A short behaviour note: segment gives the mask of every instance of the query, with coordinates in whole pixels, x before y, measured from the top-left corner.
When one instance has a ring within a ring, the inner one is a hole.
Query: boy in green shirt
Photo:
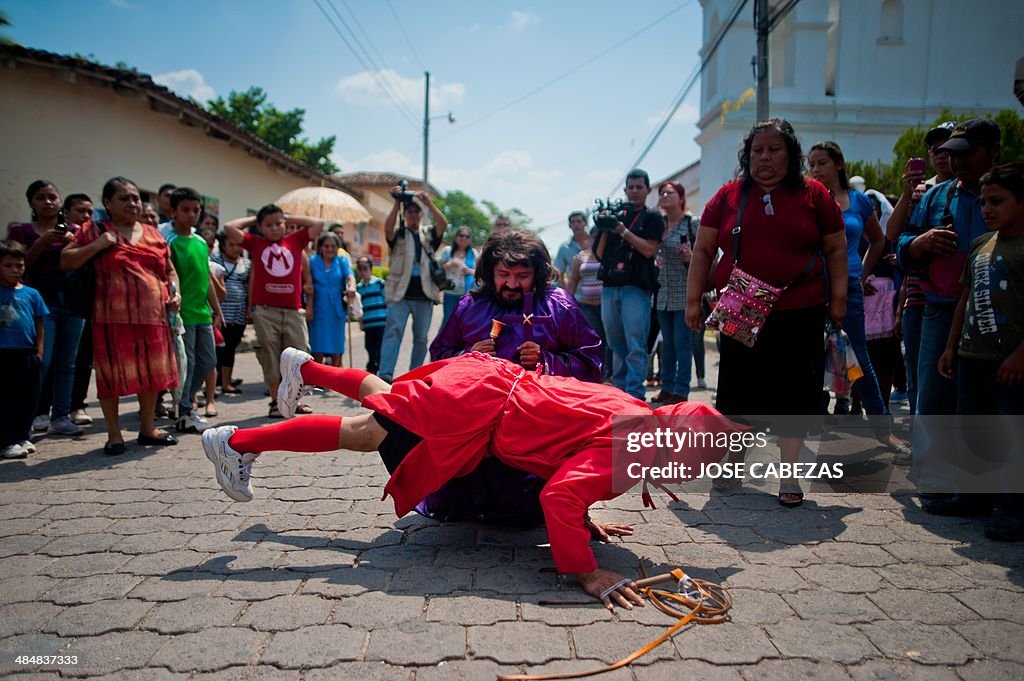
[[[210,284],[210,273],[207,242],[193,231],[201,211],[201,195],[190,187],[178,187],[172,193],[170,199],[172,218],[166,235],[172,260],[180,282],[181,305],[180,314],[185,332],[183,337],[187,358],[187,369],[182,386],[176,429],[180,432],[200,432],[206,428],[206,422],[193,405],[194,394],[203,387],[207,374],[216,366],[216,360],[213,324],[221,325],[221,311],[214,291]]]

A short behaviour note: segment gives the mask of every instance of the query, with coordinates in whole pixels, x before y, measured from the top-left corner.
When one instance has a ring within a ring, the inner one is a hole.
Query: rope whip
[[[509,674],[497,676],[497,681],[550,681],[581,678],[597,675],[624,667],[656,648],[692,621],[698,624],[718,624],[728,620],[728,612],[732,605],[732,598],[727,589],[718,584],[689,576],[681,569],[677,568],[666,574],[649,577],[641,558],[639,568],[642,579],[635,582],[641,593],[657,608],[677,620],[670,628],[651,642],[611,665],[587,671],[531,675],[527,674]],[[592,605],[594,601],[553,601],[541,600],[540,605]],[[677,582],[677,592],[652,588],[653,585],[673,581]]]

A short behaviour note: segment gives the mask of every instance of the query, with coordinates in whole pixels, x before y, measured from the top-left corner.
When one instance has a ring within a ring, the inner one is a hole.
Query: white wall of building
[[[892,161],[892,145],[906,128],[930,123],[945,107],[957,114],[983,114],[1020,106],[1013,93],[1016,64],[1024,55],[1024,3],[982,0],[967,3],[954,0],[802,0],[772,34],[770,60],[770,114],[790,120],[805,148],[826,138],[838,142],[849,160]],[[753,2],[748,2],[716,53],[702,81],[700,130],[702,199],[706,201],[736,170],[739,145],[755,119],[756,105],[753,99],[721,121],[721,106],[725,100],[735,101],[744,90],[755,85],[750,61],[756,48],[752,19]],[[709,48],[714,22],[724,24],[736,0],[700,0],[704,11],[704,54]],[[770,0],[774,9],[782,0]]]
[[[101,186],[111,177],[121,175],[131,178],[144,190],[154,191],[165,182],[191,186],[203,194],[219,198],[221,220],[242,216],[309,182],[277,169],[222,140],[208,137],[202,128],[182,125],[175,116],[151,111],[147,100],[137,95],[119,95],[109,88],[73,83],[58,77],[59,71],[20,65],[16,68],[0,69],[0,148],[4,149],[0,169],[0,219],[4,222],[28,220],[30,212],[23,192],[31,182],[42,177],[55,183],[64,195],[80,192],[90,194],[99,207]]]

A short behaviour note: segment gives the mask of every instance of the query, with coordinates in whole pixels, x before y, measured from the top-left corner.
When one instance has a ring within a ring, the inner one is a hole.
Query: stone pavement
[[[378,499],[387,474],[375,453],[267,454],[253,473],[257,496],[251,503],[233,503],[220,492],[196,435],[183,436],[179,446],[165,449],[132,447],[123,458],[105,458],[101,429],[94,425],[82,439],[41,438],[38,453],[23,461],[0,461],[0,678],[55,678],[265,680],[367,679],[413,681],[494,678],[495,673],[580,671],[614,661],[658,636],[672,621],[653,608],[610,614],[595,606],[541,607],[538,599],[581,597],[570,580],[561,585],[552,573],[543,530],[518,531],[468,524],[444,525],[413,515],[396,521],[391,505]],[[657,510],[645,510],[635,491],[595,509],[596,519],[634,523],[635,537],[596,549],[600,564],[632,576],[642,555],[655,572],[680,565],[693,575],[728,584],[736,601],[730,623],[688,628],[628,668],[597,678],[644,681],[687,679],[1024,679],[1024,545],[995,545],[984,538],[980,521],[927,517],[910,494],[811,493],[802,509],[782,510],[770,488],[748,487],[745,494],[720,496],[694,484],[674,504],[656,491]],[[244,353],[238,362],[244,396],[221,400],[219,423],[262,424],[267,409],[255,357]],[[358,414],[355,403],[337,396],[313,396],[309,403],[319,412]],[[17,656],[64,656],[63,664],[18,663]],[[716,355],[708,354],[709,381],[714,385]],[[131,439],[138,419],[124,418]]]

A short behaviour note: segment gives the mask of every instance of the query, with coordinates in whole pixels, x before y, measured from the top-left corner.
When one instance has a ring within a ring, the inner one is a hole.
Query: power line
[[[363,67],[371,76],[384,93],[388,96],[397,107],[399,111],[406,119],[414,129],[418,129],[418,124],[415,119],[409,112],[402,101],[393,94],[378,76],[374,69],[371,69],[363,58],[359,53],[352,45],[335,23],[334,21],[321,4],[319,0],[313,0],[316,5],[335,32],[356,58]],[[337,13],[337,10],[331,5],[332,9]],[[331,0],[324,0],[329,3]]]
[[[397,13],[392,4],[391,0],[387,0],[387,4],[409,48],[420,67],[424,71],[428,70],[425,66],[416,49],[413,42],[410,38],[406,31],[398,13]]]
[[[339,22],[345,29],[356,45],[360,49],[372,68],[371,74],[380,86],[385,89],[391,98],[404,109],[411,121],[416,121],[416,115],[405,102],[399,90],[389,81],[380,65],[376,62],[359,38],[342,16],[332,0],[325,0],[337,17]],[[350,14],[358,27],[362,30],[350,9]],[[372,42],[367,36],[367,40],[373,48]]]
[[[435,139],[435,143],[441,141],[466,130],[496,115],[544,90],[571,75],[632,40],[692,3],[694,0],[687,0],[668,12],[593,56],[539,86],[474,120],[460,125],[459,129]]]
[[[682,89],[670,110],[650,137],[649,141],[639,156],[629,168],[634,168],[639,166],[666,128],[685,98],[704,72],[717,51],[729,29],[733,26],[743,8],[748,0],[739,0],[728,21],[722,26],[714,40],[705,58],[701,60],[700,66],[692,73],[686,84]],[[614,187],[608,192],[614,191]]]
[[[404,101],[401,96],[401,92],[391,80],[389,75],[385,75],[385,69],[390,73],[395,73],[386,60],[376,48],[372,40],[361,24],[358,19],[345,0],[338,0],[344,8],[372,51],[378,61],[384,68],[380,68],[358,38],[347,25],[345,26],[357,44],[364,52],[371,64],[377,67],[377,71],[381,78],[388,82],[393,94],[397,94],[399,100]],[[332,7],[341,22],[345,25],[343,20],[336,7]],[[415,118],[416,114],[406,105],[406,111]],[[333,4],[332,0],[327,0],[328,4]]]
[[[800,0],[789,0],[786,4],[781,7],[773,14],[769,18],[769,32],[775,29],[778,24],[793,10]]]

